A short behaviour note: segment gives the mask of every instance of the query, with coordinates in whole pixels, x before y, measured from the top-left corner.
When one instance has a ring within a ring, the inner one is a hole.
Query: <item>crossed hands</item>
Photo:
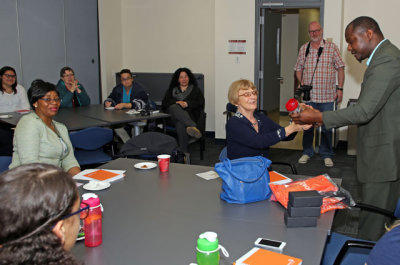
[[[178,104],[183,108],[187,108],[188,107],[188,103],[185,101],[176,101],[176,104]]]
[[[78,91],[76,92],[81,93],[81,90],[79,89],[78,80],[75,79],[73,82],[69,83],[67,83],[65,84],[67,89],[72,93],[75,91]]]

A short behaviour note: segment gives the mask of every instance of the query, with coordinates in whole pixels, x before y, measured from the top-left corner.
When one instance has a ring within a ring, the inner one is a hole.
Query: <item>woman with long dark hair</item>
[[[171,114],[172,121],[173,121],[177,131],[179,146],[183,152],[188,152],[188,144],[189,136],[197,138],[201,138],[202,135],[200,131],[197,127],[197,123],[204,109],[205,100],[203,95],[197,84],[197,82],[191,70],[187,68],[179,68],[174,73],[168,89],[162,102],[163,110]]]
[[[80,210],[80,200],[75,181],[61,169],[51,165],[43,164],[28,164],[7,171],[0,175],[0,264],[29,264],[33,265],[40,264],[81,264],[68,252],[75,243],[80,223],[79,219],[87,217],[88,206]]]

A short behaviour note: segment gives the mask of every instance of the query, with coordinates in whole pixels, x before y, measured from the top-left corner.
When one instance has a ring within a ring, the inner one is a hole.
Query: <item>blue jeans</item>
[[[319,152],[322,158],[331,158],[333,153],[332,148],[332,129],[326,129],[325,125],[322,126],[321,142]],[[303,153],[311,157],[313,156],[314,152],[313,146],[314,134],[314,129],[313,127],[308,130],[304,131],[303,138]],[[334,102],[322,103],[308,102],[306,104],[311,106],[316,109],[322,112],[330,110],[333,110],[334,106]]]

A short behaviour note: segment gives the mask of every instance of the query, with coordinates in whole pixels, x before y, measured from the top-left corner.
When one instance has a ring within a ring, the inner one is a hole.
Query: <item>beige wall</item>
[[[299,12],[298,34],[298,49],[296,50],[299,50],[301,46],[305,43],[310,41],[310,37],[308,31],[308,26],[311,22],[320,20],[320,10],[318,9],[300,9]]]
[[[225,138],[225,118],[223,114],[227,100],[227,91],[231,82],[240,78],[254,79],[255,1],[247,0],[166,0],[162,1],[152,0],[99,0],[100,40],[101,64],[103,96],[115,85],[114,73],[124,67],[130,67],[136,71],[151,72],[171,72],[181,66],[188,66],[195,72],[205,73],[207,124],[207,130],[216,132],[216,138]],[[347,45],[344,38],[344,27],[354,18],[361,15],[370,15],[378,21],[385,36],[400,47],[400,36],[398,32],[397,14],[400,9],[400,0],[325,0],[324,27],[324,38],[331,38],[339,47],[346,64],[346,76],[343,107],[347,105],[348,98],[357,98],[360,90],[360,85],[365,68],[365,62],[360,65],[346,50]],[[245,39],[247,43],[247,55],[237,56],[228,54],[228,39]],[[341,133],[341,139],[347,136]]]
[[[215,3],[215,128],[216,138],[225,138],[225,116],[222,114],[226,107],[228,90],[231,83],[236,80],[243,78],[253,80],[254,78],[254,62],[255,10],[255,2],[247,0],[216,0]],[[238,56],[228,54],[228,40],[246,40],[247,54]]]
[[[122,65],[122,47],[121,18],[121,0],[99,0],[99,28],[100,50],[101,70],[102,92],[102,96],[103,100],[107,97],[109,92],[115,85],[115,72],[120,70]]]
[[[208,112],[206,129],[214,132],[214,70],[214,0],[194,0],[122,0],[122,55],[122,66],[138,72],[173,72],[180,67],[189,67],[193,72],[205,74],[205,90],[206,112]]]

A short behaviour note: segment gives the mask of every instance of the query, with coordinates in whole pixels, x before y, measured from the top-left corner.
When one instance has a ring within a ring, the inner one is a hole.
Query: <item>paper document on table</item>
[[[218,178],[219,176],[215,171],[211,170],[212,171],[209,171],[201,173],[197,173],[196,175],[204,179],[209,180]]]
[[[272,183],[280,185],[292,182],[292,179],[289,178],[275,171],[269,171],[270,179],[270,183]]]
[[[123,178],[126,175],[124,174],[126,170],[118,170],[98,169],[88,169],[83,171],[82,171],[74,176],[73,178],[77,180],[77,179],[82,180],[94,180],[110,182]]]
[[[289,265],[287,264],[296,265],[302,265],[302,259],[297,258],[264,249],[257,248],[255,247],[239,259],[233,264],[240,265],[262,265],[266,264],[283,265]]]
[[[125,113],[130,115],[139,114],[140,114],[140,112],[136,110],[132,109],[126,112]]]

